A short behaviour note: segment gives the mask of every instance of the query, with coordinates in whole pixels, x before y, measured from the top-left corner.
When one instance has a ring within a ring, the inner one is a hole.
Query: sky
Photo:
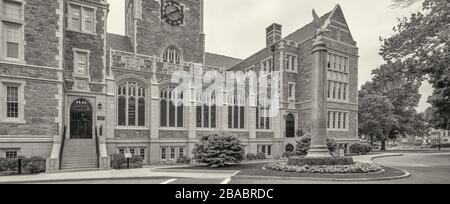
[[[407,16],[420,9],[420,3],[407,8],[393,8],[391,0],[274,0],[205,0],[204,14],[206,41],[206,51],[233,57],[244,59],[265,47],[265,28],[275,22],[283,25],[283,37],[297,30],[312,21],[312,9],[316,9],[317,14],[322,15],[332,10],[336,4],[340,4],[350,28],[354,39],[358,44],[360,57],[359,62],[359,86],[372,79],[371,72],[384,63],[382,58],[378,55],[381,44],[378,37],[390,37],[393,33],[392,28],[398,23],[397,18]],[[125,0],[108,0],[110,7],[108,22],[108,32],[124,35],[124,10]],[[429,105],[426,99],[433,93],[430,84],[425,84],[421,89],[422,98],[417,110],[424,111]]]

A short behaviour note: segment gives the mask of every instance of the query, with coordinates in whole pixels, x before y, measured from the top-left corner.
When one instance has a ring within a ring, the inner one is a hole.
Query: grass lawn
[[[243,164],[217,168],[210,168],[203,166],[196,166],[186,167],[172,168],[170,169],[191,170],[233,170],[240,171],[236,176],[257,176],[280,177],[317,178],[324,178],[347,179],[360,179],[373,178],[392,177],[405,175],[403,171],[388,167],[384,167],[385,171],[375,173],[349,174],[317,174],[305,173],[285,172],[269,170],[262,169],[267,162],[265,163],[261,163]]]

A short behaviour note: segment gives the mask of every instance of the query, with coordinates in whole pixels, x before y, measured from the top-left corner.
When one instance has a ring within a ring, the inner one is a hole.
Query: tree
[[[362,88],[359,94],[359,112],[358,116],[359,120],[359,134],[368,136],[370,142],[372,146],[375,140],[382,141],[383,145],[382,150],[386,149],[385,148],[385,142],[388,137],[389,133],[398,126],[398,121],[394,114],[394,107],[391,103],[388,97],[387,97],[375,92],[371,82],[367,82]]]
[[[359,93],[359,111],[360,133],[368,136],[372,145],[375,139],[381,141],[382,145],[381,149],[385,151],[385,142],[389,139],[395,139],[399,136],[405,136],[409,134],[415,134],[414,118],[417,113],[415,108],[418,106],[421,96],[418,91],[421,85],[420,81],[406,73],[405,64],[398,62],[395,63],[389,62],[372,71],[373,81],[365,84]]]
[[[382,47],[379,53],[387,63],[402,64],[402,70],[397,70],[401,73],[406,74],[409,79],[413,79],[419,81],[428,80],[435,90],[429,100],[433,107],[433,113],[438,115],[443,119],[433,125],[437,128],[444,128],[448,129],[450,126],[450,30],[450,6],[448,1],[438,0],[424,0],[422,6],[422,10],[411,15],[411,17],[399,19],[399,24],[394,29],[395,34],[387,39],[380,38],[382,42]],[[410,6],[419,0],[394,0],[394,4],[401,6]]]
[[[209,167],[214,168],[226,166],[232,164],[237,164],[241,162],[244,158],[245,148],[241,143],[239,139],[235,136],[226,132],[219,132],[213,135],[206,136],[201,139],[200,143],[196,145],[193,151],[194,159],[199,163],[205,164]]]

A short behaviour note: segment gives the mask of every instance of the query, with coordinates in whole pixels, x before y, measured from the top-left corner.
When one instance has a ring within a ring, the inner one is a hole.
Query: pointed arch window
[[[235,95],[228,98],[228,128],[231,129],[245,129],[245,101],[244,97],[238,96],[235,92]]]
[[[270,121],[271,123],[270,116],[269,112],[270,110],[270,105],[268,101],[264,100],[259,100],[257,101],[256,114],[256,121],[257,129],[264,130],[270,130],[271,128],[271,126]]]
[[[161,127],[165,127],[180,128],[184,127],[184,106],[183,104],[184,96],[183,92],[179,92],[171,86],[161,90],[161,99],[160,103],[161,107],[160,112],[160,123]]]
[[[117,91],[118,99],[118,105],[117,103],[118,111],[118,125],[121,126],[131,126],[131,127],[135,126],[144,127],[145,125],[145,111],[146,103],[145,94],[146,88],[142,85],[138,83],[134,82],[125,82],[118,86],[118,93]]]
[[[215,128],[217,127],[216,118],[217,111],[216,104],[216,97],[215,93],[205,93],[203,94],[199,94],[197,97],[196,119],[196,126],[199,128]]]
[[[163,58],[164,62],[172,63],[175,64],[179,64],[181,60],[181,57],[179,52],[175,47],[171,46],[167,48],[166,47],[165,53],[164,51]]]

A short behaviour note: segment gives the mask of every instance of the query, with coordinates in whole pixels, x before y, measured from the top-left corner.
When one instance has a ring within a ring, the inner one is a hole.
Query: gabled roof
[[[314,22],[312,20],[312,22],[303,27],[296,31],[292,33],[283,39],[294,41],[298,43],[299,43],[315,35],[316,30],[318,29]],[[342,13],[341,7],[338,3],[333,10],[320,17],[321,21],[324,22],[325,22],[326,19],[331,18],[333,17],[337,10],[338,11]]]
[[[111,49],[129,52],[133,52],[133,48],[131,42],[131,40],[126,36],[119,35],[110,33],[107,33],[106,40],[106,44],[107,48],[111,48]]]
[[[234,66],[242,61],[243,60],[239,59],[222,55],[211,53],[206,52],[205,55],[205,64],[208,66],[218,67],[228,69]]]

